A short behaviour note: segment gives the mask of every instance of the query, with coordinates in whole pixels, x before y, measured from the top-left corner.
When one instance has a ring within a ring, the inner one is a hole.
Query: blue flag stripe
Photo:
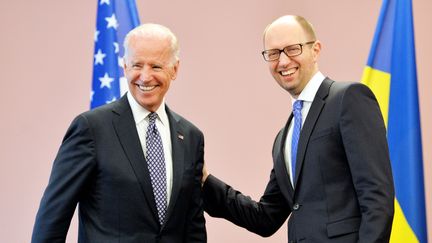
[[[396,16],[394,23],[393,42],[391,60],[391,74],[390,97],[388,131],[388,138],[391,157],[395,180],[396,195],[406,218],[409,224],[420,242],[427,242],[424,186],[421,134],[416,67],[412,5],[411,1],[400,1],[390,1],[396,3],[394,15]]]
[[[394,15],[394,11],[390,11],[394,8],[394,1],[384,1],[379,18],[376,30],[371,49],[367,63],[369,67],[385,72],[390,73],[390,67],[391,65],[389,57],[391,57],[392,49],[393,33]]]

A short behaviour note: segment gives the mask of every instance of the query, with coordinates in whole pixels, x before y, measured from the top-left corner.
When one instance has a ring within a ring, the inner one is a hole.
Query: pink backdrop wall
[[[359,80],[368,55],[380,8],[381,0],[348,1],[343,0],[323,1],[304,0],[300,1],[279,0],[259,1],[242,0],[232,1],[175,1],[161,0],[155,1],[137,0],[142,22],[157,22],[168,26],[179,36],[181,47],[181,63],[179,76],[172,86],[167,100],[171,107],[191,120],[202,129],[206,136],[206,161],[211,172],[258,200],[265,187],[271,167],[271,148],[274,137],[290,113],[290,97],[274,82],[260,54],[262,47],[261,34],[266,25],[278,16],[289,13],[303,15],[314,23],[319,37],[323,44],[320,66],[323,73],[337,80]],[[42,194],[47,182],[53,160],[66,129],[75,115],[88,109],[93,56],[93,35],[95,28],[96,1],[55,1],[51,0],[29,1],[10,1],[0,0],[0,7],[0,54],[0,107],[3,114],[0,125],[0,242],[11,243],[29,242],[36,212]],[[414,6],[418,75],[427,197],[429,230],[432,242],[432,151],[430,146],[432,142],[431,79],[432,50],[430,44],[431,34],[430,30],[432,2],[427,0],[414,0]],[[223,220],[207,217],[209,242],[286,242],[286,226],[282,227],[275,235],[267,239],[256,236]],[[68,242],[76,242],[76,218],[69,231]]]

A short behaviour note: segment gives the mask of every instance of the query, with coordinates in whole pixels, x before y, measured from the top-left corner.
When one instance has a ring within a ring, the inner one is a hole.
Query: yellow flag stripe
[[[395,212],[392,229],[390,241],[390,243],[419,243],[419,241],[414,233],[414,232],[408,223],[397,199],[395,201]]]

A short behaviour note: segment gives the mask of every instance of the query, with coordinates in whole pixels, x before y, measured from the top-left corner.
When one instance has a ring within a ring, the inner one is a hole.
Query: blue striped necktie
[[[300,135],[302,123],[302,119],[301,110],[303,105],[303,101],[302,100],[298,100],[294,102],[293,108],[294,122],[292,138],[291,149],[291,157],[292,175],[292,179],[295,184],[296,164],[298,143]]]
[[[157,128],[155,122],[158,116],[155,112],[149,114],[149,123],[146,134],[147,161],[147,165],[150,173],[151,182],[155,199],[159,220],[160,226],[164,223],[167,207],[167,193],[166,174],[164,154],[163,150],[163,146],[161,138]]]

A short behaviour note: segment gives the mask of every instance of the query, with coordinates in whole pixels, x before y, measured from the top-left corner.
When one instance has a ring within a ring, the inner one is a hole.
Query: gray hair
[[[124,40],[123,44],[125,52],[124,58],[127,58],[128,49],[130,42],[131,37],[136,36],[153,36],[163,38],[168,38],[171,44],[172,64],[173,64],[179,60],[179,48],[178,39],[170,29],[162,25],[158,24],[151,23],[147,23],[136,27],[127,34]]]

